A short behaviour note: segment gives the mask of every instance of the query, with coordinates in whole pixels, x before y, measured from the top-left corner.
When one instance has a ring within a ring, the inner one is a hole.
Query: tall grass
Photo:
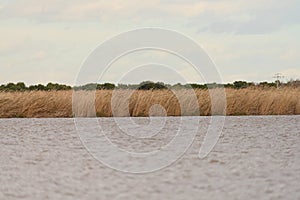
[[[72,91],[47,91],[15,92],[0,92],[0,117],[73,117],[75,112],[77,116],[85,117],[90,116],[106,117],[115,116],[141,116],[158,115],[178,116],[183,115],[211,115],[211,103],[208,90],[195,90],[197,101],[192,101],[191,94],[192,90],[180,90],[175,94],[167,90],[139,91],[127,90],[97,90],[95,96],[95,107],[94,104],[94,93],[90,91],[77,91],[80,95],[75,97],[79,99],[79,104],[72,109]],[[226,115],[283,115],[300,114],[300,88],[268,89],[248,88],[239,90],[233,89],[226,89],[227,106]]]

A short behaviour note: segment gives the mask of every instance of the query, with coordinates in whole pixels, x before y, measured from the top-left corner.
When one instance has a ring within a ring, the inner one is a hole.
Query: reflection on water
[[[218,143],[208,157],[202,160],[198,158],[199,149],[203,140],[210,118],[200,117],[199,130],[194,142],[184,156],[169,167],[153,173],[136,175],[123,173],[106,167],[91,156],[83,146],[76,131],[73,119],[0,119],[0,199],[248,199],[300,199],[300,116],[270,116],[260,117],[252,116],[250,117],[228,117],[225,122],[224,131]],[[107,135],[113,143],[126,150],[139,152],[155,150],[169,142],[174,136],[174,130],[178,127],[177,118],[168,118],[162,130],[150,138],[141,138],[137,139],[129,135],[122,134],[111,118],[100,118],[99,123],[108,130]],[[149,125],[147,118],[135,118],[138,125],[144,124]]]

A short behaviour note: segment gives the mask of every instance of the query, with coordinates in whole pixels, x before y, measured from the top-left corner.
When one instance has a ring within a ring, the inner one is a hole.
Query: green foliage
[[[91,83],[84,85],[80,86],[76,86],[72,88],[75,90],[96,90],[97,86],[97,84],[95,83]]]
[[[267,88],[272,87],[276,87],[276,81],[275,83],[261,82],[257,85],[260,87]]]
[[[26,86],[24,82],[19,82],[15,85],[16,89],[17,90],[19,91],[26,90]]]
[[[11,83],[9,83],[5,85],[1,85],[0,87],[0,91],[23,91],[27,89],[24,83],[22,82],[18,82],[17,84]]]
[[[112,90],[116,88],[116,86],[114,84],[110,83],[99,84],[95,83],[91,83],[84,85],[80,86],[76,86],[75,85],[74,90]]]
[[[41,84],[26,86],[24,82],[19,82],[15,84],[13,83],[4,84],[0,85],[0,91],[10,92],[19,91],[45,91],[68,90],[72,90],[70,89],[79,90],[112,90],[116,89],[151,90],[168,89],[168,88],[177,90],[178,89],[207,89],[224,87],[226,88],[241,89],[251,87],[264,87],[262,88],[276,87],[276,82],[268,83],[270,82],[262,82],[255,84],[251,82],[241,81],[235,81],[234,83],[220,84],[216,83],[200,84],[195,83],[183,84],[179,83],[172,85],[163,83],[163,82],[144,81],[139,84],[120,84],[116,85],[111,83],[105,83],[101,84],[97,83],[91,83],[80,86],[76,86],[72,87],[67,85],[49,82],[46,86]],[[281,87],[289,86],[290,87],[300,87],[300,80],[291,80],[286,83],[281,83]]]
[[[16,83],[18,84],[10,83],[9,83],[5,85],[4,84],[0,86],[0,91],[14,92],[17,91],[42,91],[59,90],[69,90],[73,88],[70,86],[60,84],[54,83],[56,84],[50,83],[49,83],[45,86],[41,84],[33,85],[26,87],[25,83],[21,82]]]
[[[233,84],[234,88],[236,89],[240,89],[249,87],[249,83],[248,83],[245,81],[235,81]]]
[[[105,83],[103,84],[97,84],[96,89],[99,90],[111,90],[115,89],[116,86],[114,84],[110,83]]]
[[[141,82],[138,87],[137,89],[140,90],[152,90],[163,89],[167,89],[167,88],[164,83],[160,82],[155,83],[151,81],[144,81],[146,82]]]
[[[117,84],[119,85],[115,88],[118,89],[133,89],[134,90],[138,88],[140,86],[137,84]]]
[[[29,90],[32,91],[37,90],[35,91],[42,90],[46,90],[46,87],[44,85],[40,84],[36,85],[29,86]]]
[[[55,83],[51,83],[51,82],[47,84],[45,88],[47,90],[70,90],[73,88],[70,86],[64,85]]]
[[[208,89],[208,87],[205,83],[204,85],[192,83],[193,84],[189,84],[191,88],[196,89]]]

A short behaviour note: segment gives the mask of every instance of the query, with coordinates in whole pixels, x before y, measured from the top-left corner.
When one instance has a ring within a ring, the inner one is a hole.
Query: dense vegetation
[[[115,90],[79,91],[76,96],[80,103],[73,106],[73,90],[61,91],[45,91],[23,92],[0,92],[0,118],[13,117],[89,117],[109,117],[113,116],[117,117],[136,116],[166,116],[193,116],[202,115],[207,116],[211,115],[211,101],[209,91],[201,89],[194,89],[195,93],[198,98],[198,105],[196,101],[191,101],[193,93],[189,90],[178,90],[176,94],[169,90]],[[237,115],[289,115],[300,114],[300,88],[287,87],[283,89],[265,88],[258,88],[235,89],[229,88],[225,88],[227,105],[225,114],[221,104],[215,104],[217,110],[216,114]],[[91,106],[91,97],[95,99],[95,106]],[[161,107],[156,107],[153,105],[160,105]],[[212,90],[218,91],[217,88]],[[165,111],[165,113],[161,108],[162,107]]]
[[[19,82],[15,84],[13,83],[9,83],[5,85],[0,85],[0,91],[44,91],[61,90],[71,90],[72,88],[73,87],[62,84],[53,83],[49,83],[46,85],[39,84],[35,85],[31,85],[27,87],[24,82]]]
[[[268,83],[270,82],[263,82],[257,83],[242,81],[236,81],[232,83],[224,84],[211,83],[207,84],[199,84],[195,83],[185,84],[178,83],[173,85],[162,83],[164,82],[158,82],[146,81],[139,84],[120,84],[116,85],[111,83],[102,83],[104,84],[90,83],[82,86],[78,86],[72,87],[67,85],[54,83],[49,83],[45,85],[40,84],[27,86],[22,82],[15,83],[11,83],[0,85],[0,91],[14,92],[15,91],[50,91],[69,90],[73,89],[78,90],[102,90],[125,89],[150,90],[168,89],[166,88],[177,89],[187,89],[191,88],[196,89],[203,89],[224,87],[227,88],[240,89],[252,87],[264,88],[268,88],[277,87],[277,82]],[[291,80],[286,83],[279,83],[280,87],[287,87],[285,86],[294,87],[300,87],[300,80]]]

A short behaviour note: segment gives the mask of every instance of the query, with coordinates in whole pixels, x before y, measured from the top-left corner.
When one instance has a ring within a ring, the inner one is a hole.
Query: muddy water
[[[300,199],[300,116],[269,116],[261,117],[251,116],[249,117],[227,117],[225,123],[222,135],[210,155],[201,161],[198,157],[199,149],[203,140],[209,119],[205,117],[200,117],[198,133],[192,145],[184,155],[172,165],[156,172],[138,175],[123,173],[107,167],[95,159],[87,151],[82,144],[76,131],[73,119],[0,119],[0,199]],[[177,118],[169,118],[163,130],[149,140],[139,141],[123,135],[113,122],[113,118],[101,118],[98,123],[107,129],[108,138],[117,145],[131,151],[152,151],[168,143],[174,135],[174,130],[178,125]],[[135,118],[137,124],[149,123],[147,118]]]

